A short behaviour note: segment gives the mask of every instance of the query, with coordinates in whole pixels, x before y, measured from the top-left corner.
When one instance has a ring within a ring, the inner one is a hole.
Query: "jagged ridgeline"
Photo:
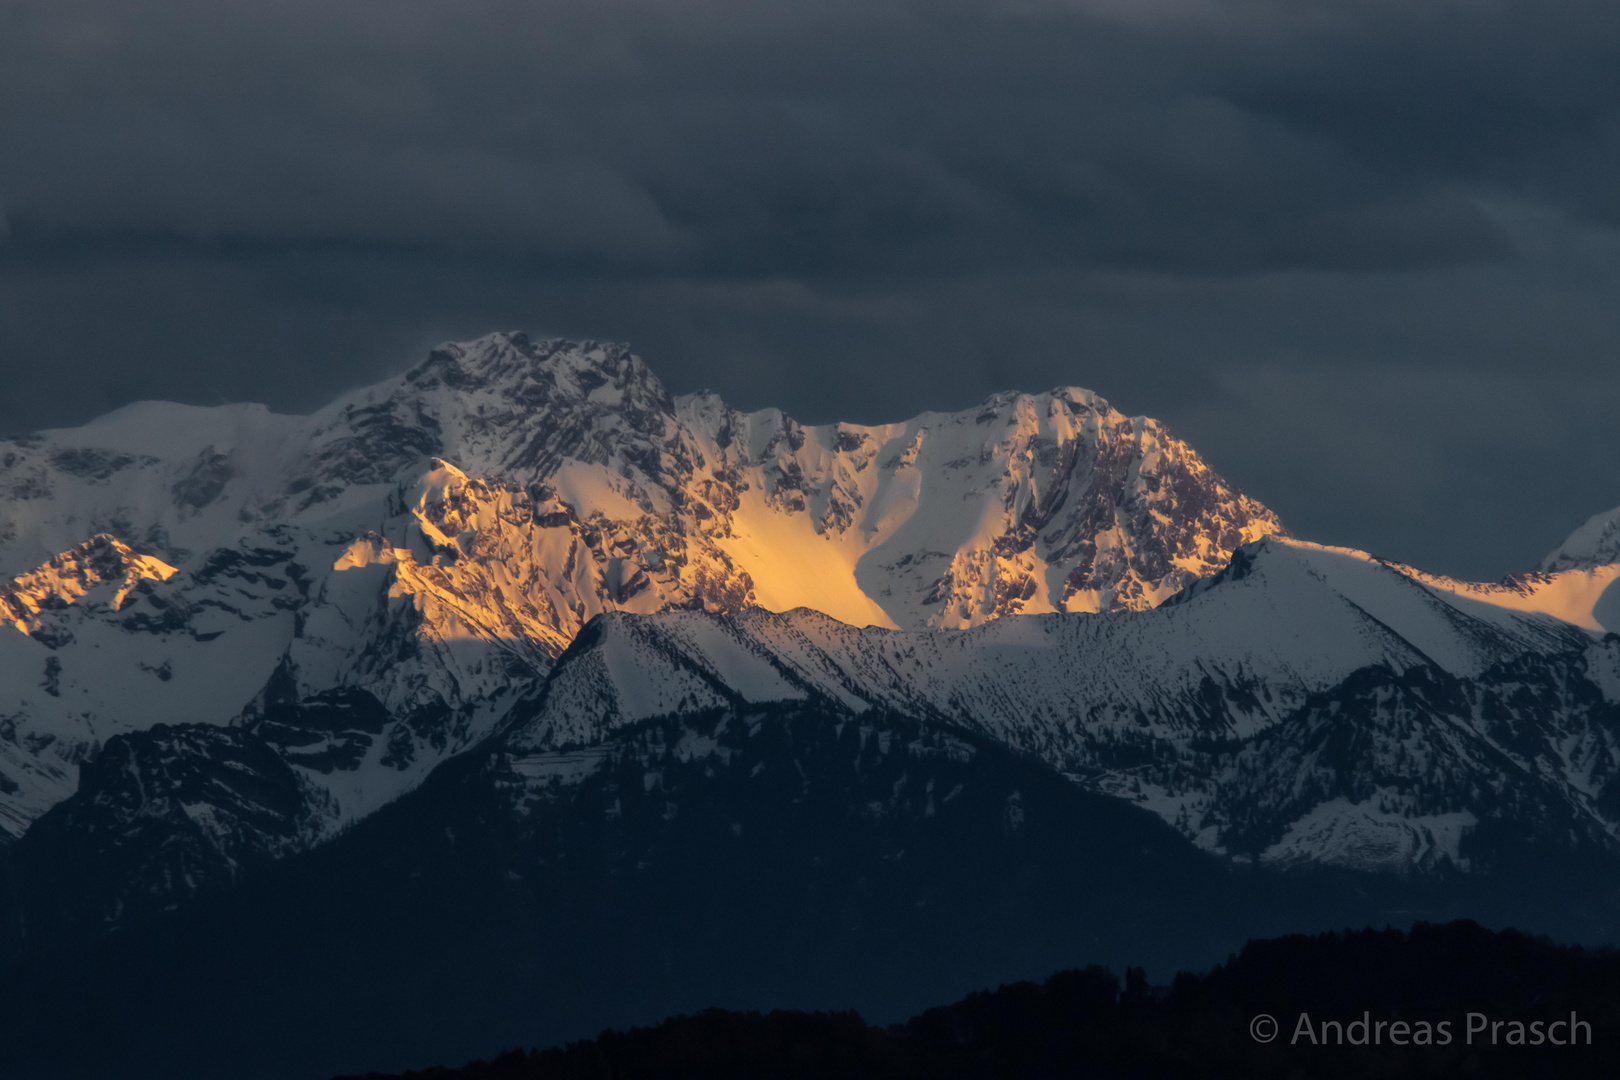
[[[1234,490],[1153,420],[1125,417],[1088,390],[996,396],[977,409],[881,426],[802,426],[774,409],[743,415],[710,393],[674,398],[626,347],[499,336],[441,348],[403,376],[346,396],[311,416],[277,416],[257,406],[132,405],[84,426],[0,443],[0,576],[0,612],[17,632],[0,637],[0,831],[13,838],[76,788],[76,769],[111,738],[165,724],[232,724],[263,739],[296,769],[319,806],[298,825],[313,843],[413,787],[438,761],[483,739],[597,613],[812,608],[854,625],[961,628],[1016,612],[1142,610],[1224,564],[1235,547],[1280,530],[1274,515]]]

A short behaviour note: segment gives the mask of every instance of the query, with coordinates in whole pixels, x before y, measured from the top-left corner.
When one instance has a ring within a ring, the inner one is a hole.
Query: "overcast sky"
[[[1620,6],[1609,0],[1328,0],[1026,0],[1016,3],[685,0],[0,0],[0,431],[75,424],[136,398],[258,402],[295,412],[411,365],[433,342],[501,329],[629,341],[675,393],[711,387],[743,409],[776,404],[802,420],[893,421],[926,409],[966,408],[996,390],[1086,385],[1126,412],[1158,416],[1300,535],[1483,579],[1529,568],[1584,518],[1620,503]]]

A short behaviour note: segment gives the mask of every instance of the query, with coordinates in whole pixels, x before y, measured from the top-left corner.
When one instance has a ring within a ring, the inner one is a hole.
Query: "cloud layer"
[[[19,0],[0,11],[0,358],[8,374],[0,424],[12,429],[79,421],[135,397],[256,398],[294,409],[401,366],[433,339],[503,328],[630,339],[677,391],[709,385],[746,405],[779,404],[808,418],[888,419],[930,407],[962,407],[994,389],[1080,383],[1176,426],[1302,534],[1365,545],[1442,570],[1493,575],[1526,566],[1586,514],[1620,501],[1615,442],[1598,413],[1620,397],[1620,242],[1620,13],[1612,5],[1353,1],[1322,5],[1192,0],[763,4],[731,0],[516,3]]]

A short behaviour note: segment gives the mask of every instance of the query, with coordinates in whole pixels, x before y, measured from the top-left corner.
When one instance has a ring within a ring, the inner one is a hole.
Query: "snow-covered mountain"
[[[1577,529],[1556,549],[1543,560],[1540,569],[1545,572],[1553,572],[1576,567],[1590,567],[1620,562],[1620,507],[1595,515]]]
[[[1620,849],[1620,638],[1596,624],[1591,608],[1620,574],[1620,564],[1531,576],[1493,587],[1459,583],[1350,551],[1273,537],[1238,550],[1229,567],[1150,611],[1085,618],[1042,616],[1005,620],[963,631],[925,633],[853,628],[812,612],[678,613],[649,618],[608,617],[591,626],[504,744],[537,759],[596,743],[623,726],[736,702],[831,701],[852,715],[894,714],[931,719],[1037,756],[1081,784],[1149,808],[1200,846],[1244,860],[1402,870],[1444,863],[1469,868],[1469,834],[1500,830]]]
[[[0,831],[13,837],[75,789],[77,769],[112,739],[164,725],[231,725],[268,743],[320,797],[298,824],[307,846],[411,789],[443,759],[486,738],[592,617],[605,612],[813,608],[850,624],[917,629],[970,627],[1013,613],[1143,610],[1223,565],[1238,545],[1281,531],[1274,516],[1223,481],[1153,420],[1126,417],[1088,390],[998,395],[976,409],[880,426],[803,426],[775,410],[739,414],[710,393],[674,398],[626,347],[498,335],[438,349],[403,376],[348,394],[311,416],[279,416],[257,406],[132,405],[83,426],[0,442],[0,575],[0,613],[10,625],[0,637]]]

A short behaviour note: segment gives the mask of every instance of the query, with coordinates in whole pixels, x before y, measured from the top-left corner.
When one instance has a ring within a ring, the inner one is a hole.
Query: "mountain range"
[[[171,1075],[207,1075],[207,1049],[179,1064],[173,1033],[207,1024],[223,1042],[290,1025],[310,1036],[276,1068],[376,1068],[363,1052],[474,1058],[537,1028],[559,1038],[707,1004],[847,1004],[890,1016],[990,980],[1081,962],[1211,963],[1250,935],[1419,916],[1495,918],[1585,941],[1620,940],[1620,575],[1620,510],[1593,518],[1535,570],[1494,584],[1460,582],[1367,554],[1300,541],[1159,425],[1076,388],[992,397],[976,409],[879,426],[799,424],[775,410],[740,414],[709,393],[673,398],[626,347],[501,335],[439,348],[412,370],[298,418],[250,406],[133,405],[84,426],[0,442],[0,766],[0,921],[12,988],[0,1008],[36,1041],[40,1076],[78,1053],[86,1076],[144,1056]],[[50,1011],[67,1001],[123,1034],[88,1058]],[[167,993],[127,1000],[160,967]],[[409,994],[436,971],[435,1009]],[[313,1033],[335,1009],[350,1028]],[[252,989],[221,973],[259,971]]]
[[[292,767],[303,808],[279,847],[317,844],[415,785],[440,761],[485,739],[591,618],[605,612],[814,608],[854,625],[963,628],[1011,613],[1144,609],[1224,564],[1235,546],[1281,530],[1274,516],[1230,487],[1154,421],[1125,417],[1085,390],[994,397],[978,409],[883,426],[803,427],[775,410],[741,415],[709,393],[674,399],[626,348],[501,336],[441,348],[403,377],[353,393],[309,417],[279,416],[253,406],[206,408],[140,402],[85,426],[0,443],[0,572],[16,575],[0,592],[0,609],[18,633],[0,639],[0,829],[14,837],[77,789],[77,769],[113,739],[164,724],[231,728],[194,737],[260,740]],[[230,861],[236,824],[228,807],[193,815]]]

